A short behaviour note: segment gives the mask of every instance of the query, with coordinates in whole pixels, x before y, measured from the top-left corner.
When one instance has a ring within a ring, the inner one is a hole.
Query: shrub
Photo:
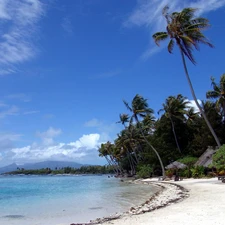
[[[138,177],[141,178],[145,178],[150,177],[153,171],[152,167],[149,165],[143,165],[138,168],[139,170],[137,173]]]
[[[225,170],[225,145],[224,145],[220,147],[214,155],[213,158],[213,166],[219,171]]]
[[[200,178],[204,176],[204,167],[202,166],[197,166],[191,169],[193,179],[194,178]]]
[[[191,169],[187,168],[184,169],[180,171],[180,176],[183,177],[188,178],[186,177],[191,177],[192,175]]]

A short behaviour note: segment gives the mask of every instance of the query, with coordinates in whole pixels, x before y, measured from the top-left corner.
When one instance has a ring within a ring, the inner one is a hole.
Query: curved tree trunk
[[[165,178],[165,171],[164,166],[162,162],[161,158],[156,149],[151,145],[147,139],[144,134],[141,125],[140,127],[141,133],[143,137],[146,142],[155,153],[157,156],[161,166],[163,179]],[[140,125],[138,118],[136,116],[137,123]]]
[[[207,118],[205,113],[201,106],[200,105],[197,100],[197,98],[194,91],[191,80],[190,79],[187,68],[185,59],[184,54],[181,48],[179,43],[178,43],[180,50],[182,58],[183,65],[184,67],[186,77],[188,81],[189,86],[191,90],[192,96],[196,104],[208,127],[216,142],[218,146],[218,147],[222,147],[221,146],[220,142],[211,125]]]
[[[169,117],[170,120],[172,125],[172,129],[174,136],[177,147],[180,153],[182,153],[180,148],[179,143],[177,139],[177,135],[176,135],[174,123],[171,117]]]

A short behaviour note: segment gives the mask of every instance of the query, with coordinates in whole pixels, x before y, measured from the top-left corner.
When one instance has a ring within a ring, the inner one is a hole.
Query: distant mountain
[[[18,165],[14,163],[7,166],[3,167],[0,168],[0,174],[2,173],[9,172],[17,170],[17,168],[32,169],[36,169],[49,168],[53,170],[57,168],[57,169],[65,167],[79,168],[84,165],[75,162],[57,161],[45,161],[43,162],[33,163],[29,163],[22,165]]]
[[[3,173],[17,170],[17,166],[18,167],[16,163],[14,163],[7,166],[3,167],[0,168],[0,174]]]

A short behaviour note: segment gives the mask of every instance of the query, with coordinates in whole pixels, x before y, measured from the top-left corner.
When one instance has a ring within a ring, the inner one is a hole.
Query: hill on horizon
[[[50,168],[51,170],[55,170],[57,167],[57,169],[65,167],[80,168],[81,166],[85,166],[84,164],[80,164],[75,162],[65,161],[42,161],[44,162],[30,163],[26,163],[22,165],[18,165],[15,163],[13,163],[9,165],[2,167],[0,167],[0,174],[3,173],[14,171],[18,169],[18,168],[22,169],[22,168],[27,170],[30,169],[34,169]]]

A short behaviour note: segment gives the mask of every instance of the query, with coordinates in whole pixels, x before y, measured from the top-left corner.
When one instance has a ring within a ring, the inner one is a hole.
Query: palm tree
[[[209,21],[206,19],[201,17],[197,18],[194,18],[194,14],[197,9],[191,8],[185,8],[180,12],[174,12],[170,14],[168,12],[168,5],[163,10],[163,14],[166,19],[167,25],[166,32],[158,32],[153,35],[153,38],[156,44],[159,45],[159,42],[170,38],[169,44],[168,45],[168,49],[169,53],[172,53],[175,43],[176,43],[180,51],[185,72],[186,77],[194,100],[198,108],[213,136],[216,142],[219,147],[221,146],[220,142],[213,129],[204,112],[204,111],[198,102],[194,90],[191,80],[189,76],[186,63],[185,56],[194,64],[196,64],[195,60],[192,53],[194,47],[198,51],[200,43],[208,45],[210,47],[214,47],[206,38],[201,31],[209,27]]]
[[[125,129],[126,127],[126,125],[125,124],[129,122],[129,115],[124,113],[119,115],[120,119],[121,120],[116,123],[121,123],[124,127]]]
[[[170,96],[166,99],[166,103],[164,104],[163,105],[163,109],[161,109],[157,112],[159,113],[163,111],[165,111],[165,117],[169,119],[171,123],[172,127],[172,129],[176,144],[178,149],[180,153],[182,153],[177,137],[177,135],[175,129],[175,119],[177,119],[182,121],[186,120],[185,119],[184,115],[186,114],[188,106],[187,104],[189,103],[186,99],[186,98],[179,94],[180,95],[174,96]]]
[[[193,123],[195,122],[193,121],[197,120],[195,119],[199,117],[199,112],[195,112],[195,109],[193,107],[189,107],[186,112],[187,119],[187,123],[190,123],[188,124]]]
[[[131,123],[136,122],[140,129],[142,135],[144,139],[150,148],[154,151],[157,156],[161,166],[163,179],[165,176],[165,170],[160,156],[157,151],[150,142],[146,138],[139,120],[139,116],[140,118],[144,118],[148,115],[152,115],[153,114],[153,110],[152,109],[148,107],[147,99],[145,99],[141,96],[137,94],[133,99],[132,102],[131,106],[125,101],[123,101],[128,110],[132,113],[131,117],[130,118],[130,124],[133,124]]]
[[[225,117],[225,74],[223,74],[220,79],[220,83],[218,85],[215,81],[215,78],[211,77],[212,84],[213,90],[209,91],[206,93],[206,97],[209,99],[217,99],[216,102],[217,109],[221,109],[223,116],[223,120]]]

